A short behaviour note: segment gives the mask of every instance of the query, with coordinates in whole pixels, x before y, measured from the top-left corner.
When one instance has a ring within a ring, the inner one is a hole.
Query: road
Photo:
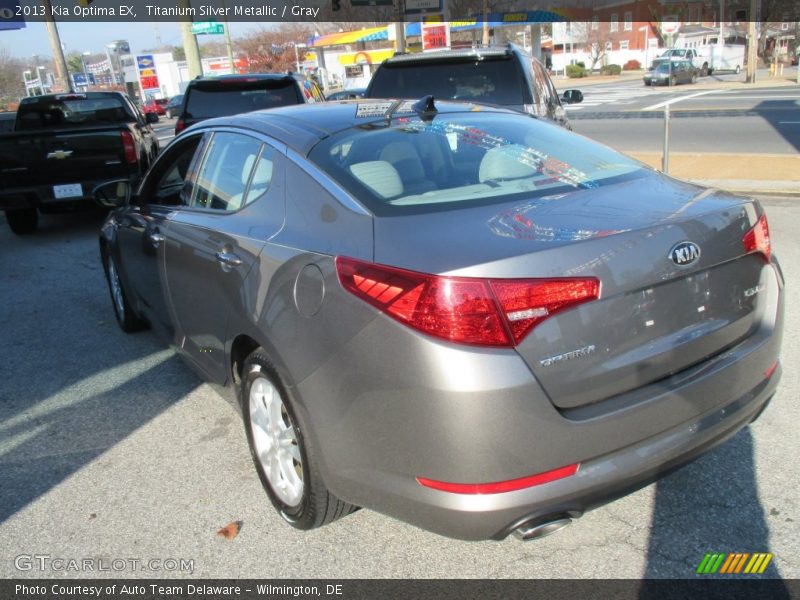
[[[567,108],[574,131],[623,151],[660,151],[663,143],[663,116],[665,104],[669,104],[671,115],[671,150],[678,152],[702,152],[796,154],[800,151],[800,87],[762,87],[751,89],[701,89],[687,84],[673,88],[649,88],[636,81],[629,81],[597,86],[587,86],[584,91],[584,102]]]
[[[86,213],[69,216],[44,216],[39,233],[30,237],[14,237],[0,216],[0,369],[0,577],[118,576],[122,577],[173,576],[228,577],[595,578],[691,577],[706,551],[774,552],[767,576],[800,578],[800,526],[797,485],[800,478],[797,447],[800,341],[790,334],[784,339],[784,379],[773,402],[761,419],[718,449],[658,483],[589,514],[559,534],[527,544],[512,538],[501,542],[470,543],[446,539],[364,509],[325,528],[305,534],[292,529],[274,512],[255,475],[237,412],[191,372],[151,331],[127,336],[116,327],[98,256],[96,237],[100,216]],[[766,199],[774,245],[788,278],[786,334],[800,329],[800,257],[800,205],[796,199]],[[123,559],[123,570],[103,573],[25,569],[32,554],[67,559]],[[191,570],[141,571],[132,560],[191,560]],[[229,542],[216,535],[217,530],[233,521],[243,521],[240,535]]]

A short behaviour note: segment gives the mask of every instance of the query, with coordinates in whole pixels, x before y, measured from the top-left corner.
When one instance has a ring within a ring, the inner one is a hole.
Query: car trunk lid
[[[759,299],[765,262],[762,255],[744,253],[743,236],[757,221],[759,210],[755,202],[685,184],[652,173],[620,184],[535,199],[525,202],[469,209],[459,213],[457,228],[452,226],[455,213],[448,211],[425,215],[424,219],[405,217],[376,220],[376,262],[440,274],[494,278],[598,277],[602,287],[600,298],[555,315],[541,323],[515,348],[558,408],[567,409],[594,403],[647,385],[681,371],[727,349],[752,333],[759,324]],[[416,246],[412,257],[398,250],[412,234]]]

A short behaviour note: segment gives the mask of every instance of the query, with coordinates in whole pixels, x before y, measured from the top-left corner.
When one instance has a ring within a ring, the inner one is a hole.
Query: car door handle
[[[160,233],[156,232],[152,232],[148,234],[148,237],[153,244],[157,245],[162,242],[166,239],[164,235]]]
[[[218,251],[216,255],[217,260],[224,265],[237,266],[241,265],[242,261],[240,257],[233,253],[222,251]]]

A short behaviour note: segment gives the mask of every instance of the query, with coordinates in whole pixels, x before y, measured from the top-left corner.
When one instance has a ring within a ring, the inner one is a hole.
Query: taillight
[[[501,493],[519,490],[540,485],[575,475],[580,465],[576,463],[541,473],[512,480],[488,483],[459,483],[443,482],[419,477],[415,478],[420,485],[441,491],[460,494],[490,494]]]
[[[126,163],[133,165],[137,164],[138,158],[135,143],[132,134],[127,131],[122,131],[120,135],[122,141],[124,156]]]
[[[177,135],[186,128],[186,124],[184,119],[182,117],[177,120],[175,127],[175,135]]]
[[[512,347],[521,342],[534,327],[553,314],[599,297],[600,283],[596,278],[532,279],[488,279],[438,276],[370,263],[343,257],[337,257],[336,264],[339,280],[345,289],[394,319],[424,333],[456,343],[501,347]]]
[[[761,252],[765,257],[768,262],[771,257],[771,244],[767,219],[765,213],[762,213],[755,226],[744,234],[743,241],[744,249],[746,253]]]

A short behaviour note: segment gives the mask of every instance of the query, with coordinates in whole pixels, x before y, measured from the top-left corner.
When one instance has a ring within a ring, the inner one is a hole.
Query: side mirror
[[[583,95],[581,91],[575,89],[565,90],[562,96],[562,102],[569,104],[575,104],[579,103],[583,101]]]
[[[151,124],[157,123],[159,120],[159,115],[153,112],[147,112],[146,114],[145,112],[145,117],[146,123]]]
[[[100,205],[107,208],[117,208],[127,205],[130,201],[132,189],[130,181],[126,179],[105,182],[93,189],[93,196],[96,202]]]

